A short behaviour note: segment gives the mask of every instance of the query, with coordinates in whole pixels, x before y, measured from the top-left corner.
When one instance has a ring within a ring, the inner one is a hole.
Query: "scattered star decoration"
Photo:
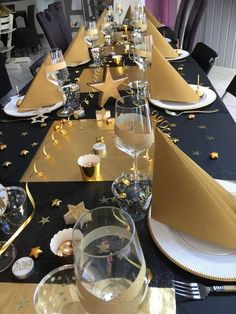
[[[8,168],[11,164],[12,166],[12,162],[10,161],[6,161],[4,162],[3,162],[2,166],[6,168]]]
[[[69,210],[68,211],[64,216],[64,218],[66,225],[75,223],[79,218],[82,214],[89,212],[89,210],[85,208],[84,202],[81,202],[76,205],[69,204],[67,205]]]
[[[21,156],[25,156],[29,154],[29,151],[27,150],[22,150],[20,153]]]
[[[112,97],[116,99],[120,98],[120,95],[118,91],[118,87],[127,80],[127,76],[123,76],[116,79],[113,79],[109,66],[104,69],[103,77],[103,81],[99,82],[92,83],[88,83],[89,86],[94,88],[102,92],[102,96],[100,102],[100,107],[103,107],[109,98]]]
[[[219,153],[217,152],[211,152],[209,155],[210,159],[214,160],[219,158]]]
[[[104,196],[98,201],[102,204],[107,204],[109,202],[109,198],[107,198]]]
[[[37,146],[39,144],[36,142],[34,142],[30,145],[33,147]]]
[[[206,125],[199,125],[198,128],[202,129],[206,129]]]
[[[59,207],[62,202],[62,200],[55,198],[57,199],[53,199],[52,202],[51,207]]]
[[[41,223],[44,227],[45,224],[50,222],[49,217],[48,215],[48,217],[44,217],[42,216],[41,220],[38,222]]]
[[[95,246],[99,249],[99,253],[108,253],[110,250],[110,244],[102,242],[101,243],[101,244]]]
[[[16,304],[16,311],[20,311],[18,310],[25,308],[27,304],[28,302],[29,304],[30,300],[29,298],[25,298],[24,295]]]
[[[40,249],[40,246],[35,247],[31,248],[30,254],[28,254],[32,257],[37,258],[44,252]]]
[[[22,131],[21,136],[27,136],[28,134],[28,132],[23,132]]]
[[[195,151],[191,154],[194,156],[200,156],[201,153],[202,155],[202,153],[198,151]]]
[[[49,116],[47,116],[43,114],[39,114],[36,116],[31,118],[31,124],[40,123],[44,123],[45,121]]]
[[[172,127],[176,127],[178,125],[175,123],[171,123],[170,126]]]
[[[214,136],[207,136],[206,139],[210,141],[215,140]]]
[[[0,150],[2,151],[6,149],[7,147],[7,145],[5,144],[0,144]]]

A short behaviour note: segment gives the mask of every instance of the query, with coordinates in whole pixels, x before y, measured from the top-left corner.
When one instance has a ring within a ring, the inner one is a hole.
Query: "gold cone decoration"
[[[149,74],[149,79],[151,86],[151,98],[160,100],[182,102],[199,102],[199,97],[197,94],[180,75],[169,63],[155,46],[153,46],[152,53],[152,59],[151,68]]]
[[[150,20],[153,25],[157,28],[159,28],[163,26],[156,18],[147,8],[148,7],[144,6],[144,10],[146,14],[148,20]]]
[[[148,20],[147,23],[147,32],[152,35],[154,47],[155,45],[165,58],[173,58],[178,57],[178,54],[166,40],[153,24]]]
[[[124,18],[125,19],[123,20],[128,19],[130,20],[132,17],[132,11],[131,6],[130,4],[127,10],[126,14]]]
[[[77,64],[90,59],[88,48],[88,46],[84,39],[85,35],[85,29],[83,25],[81,25],[81,26],[73,40],[67,49],[64,55],[65,60],[67,64],[68,65],[76,63]]]
[[[153,194],[152,207],[152,218],[179,230],[185,232],[202,240],[217,244],[224,247],[236,249],[236,201],[234,197],[222,187],[210,176],[177,147],[167,136],[163,135],[160,130],[156,130],[156,151],[154,165],[152,196]]]
[[[128,76],[123,76],[116,79],[113,78],[109,67],[105,67],[103,75],[103,81],[94,83],[88,83],[88,85],[102,92],[101,98],[99,102],[99,107],[104,107],[104,106],[109,98],[112,97],[116,99],[120,98],[120,95],[118,91],[118,87],[127,80]]]
[[[46,68],[45,63],[43,63],[40,68],[36,76],[30,86],[25,96],[18,109],[19,112],[22,112],[40,108],[43,107],[50,106],[62,101],[61,93],[59,92],[59,88],[55,85],[47,80],[46,75]]]

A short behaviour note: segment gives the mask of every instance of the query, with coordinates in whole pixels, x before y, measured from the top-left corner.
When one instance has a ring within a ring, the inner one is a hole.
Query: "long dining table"
[[[62,258],[55,255],[50,250],[49,243],[54,234],[66,227],[63,216],[68,210],[67,204],[77,204],[82,201],[88,209],[106,205],[116,206],[111,190],[112,181],[87,182],[83,181],[58,181],[50,182],[44,179],[40,182],[29,182],[28,185],[36,205],[34,217],[27,227],[21,232],[14,242],[17,249],[17,258],[28,256],[32,247],[40,246],[43,252],[35,261],[35,270],[29,278],[20,281],[14,276],[10,267],[1,273],[0,279],[1,283],[38,283],[45,275],[58,266],[74,262],[71,258]],[[235,143],[236,133],[236,125],[218,94],[216,100],[206,108],[209,109],[218,109],[218,113],[210,114],[196,114],[195,119],[188,119],[187,114],[176,117],[170,116],[162,109],[158,108],[150,103],[151,111],[158,110],[158,114],[164,117],[171,126],[171,137],[178,139],[177,145],[181,149],[201,167],[214,178],[225,180],[236,180],[236,147]],[[2,110],[0,114],[0,120],[14,120],[14,122],[0,122],[0,144],[6,144],[6,148],[0,151],[0,183],[5,186],[16,185],[25,187],[25,182],[21,182],[22,177],[38,150],[53,123],[61,120],[54,111],[48,114],[49,118],[42,124],[33,124],[20,118],[10,117]],[[156,287],[171,287],[172,279],[189,282],[198,282],[209,286],[229,283],[207,279],[185,270],[168,259],[166,255],[157,247],[150,234],[146,218],[135,223],[144,254],[147,266],[151,271],[153,276],[149,286]],[[234,294],[221,294],[215,295],[211,294],[204,300],[193,300],[176,296],[177,313],[181,314],[190,313],[222,313],[235,314],[236,298]],[[188,83],[197,84],[197,75],[200,75],[202,85],[214,88],[206,75],[193,59],[189,56],[185,59],[170,63],[177,69],[182,65],[181,73]],[[99,92],[94,92],[88,106],[84,103],[85,115],[84,119],[96,119],[95,110],[99,110],[98,103]],[[70,69],[70,82],[74,81],[89,64]],[[115,99],[110,98],[104,107],[109,110],[114,118]],[[219,153],[219,158],[214,160],[209,157],[209,153],[214,151]],[[58,199],[62,201],[58,207],[52,207],[52,199]],[[39,223],[43,217],[48,217],[49,222],[44,224]],[[87,97],[89,93],[81,93],[81,103]],[[21,154],[22,150],[26,150],[30,153],[25,155]],[[25,93],[28,87],[27,85],[20,93]],[[1,239],[5,239],[5,234],[1,231]],[[12,163],[6,168],[6,161]],[[4,304],[0,304],[0,308],[4,309]],[[29,210],[32,204],[28,203]],[[120,93],[125,95],[125,90]],[[61,167],[67,167],[66,163]],[[236,281],[230,283],[236,285]]]

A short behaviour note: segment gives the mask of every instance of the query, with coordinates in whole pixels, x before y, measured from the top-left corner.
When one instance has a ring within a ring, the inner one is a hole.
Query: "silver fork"
[[[172,286],[175,290],[175,294],[182,296],[192,299],[205,299],[211,291],[212,292],[236,292],[236,285],[229,285],[213,286],[209,287],[198,283],[188,283],[172,280]]]

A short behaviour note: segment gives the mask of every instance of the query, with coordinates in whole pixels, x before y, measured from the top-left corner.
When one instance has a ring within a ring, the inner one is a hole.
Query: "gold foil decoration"
[[[7,147],[7,145],[5,144],[0,144],[0,150],[2,151],[6,149]]]
[[[219,153],[217,152],[211,152],[209,155],[210,159],[214,160],[219,158]]]
[[[195,119],[195,114],[188,114],[188,116],[187,116],[189,120],[191,120]]]
[[[54,144],[57,145],[59,143],[58,139],[55,138],[55,135],[53,130],[51,137]]]
[[[29,154],[29,151],[27,150],[22,150],[20,153],[21,156],[25,156]]]
[[[41,223],[44,227],[45,224],[50,222],[49,217],[48,215],[48,217],[44,217],[42,216],[40,221],[37,223]]]
[[[34,172],[37,176],[42,177],[44,175],[42,171],[38,171],[36,166],[36,162],[34,162],[34,164],[33,168]]]
[[[51,207],[59,207],[61,205],[62,201],[62,200],[55,198],[57,199],[53,199],[52,202]]]
[[[100,157],[94,154],[87,154],[89,155],[84,155],[79,157],[78,160],[79,167],[81,171],[82,177],[85,181],[96,181],[97,179],[100,175],[100,164],[101,160]]]
[[[63,242],[62,242],[59,247],[57,253],[57,255],[63,257],[64,255],[64,257],[73,255],[73,249],[72,242],[71,240],[67,240]]]
[[[29,256],[36,258],[35,259],[39,257],[39,254],[40,256],[43,252],[40,248],[40,246],[35,247],[31,248],[31,250]]]
[[[2,167],[8,168],[12,163],[11,161],[5,161],[4,163],[3,161]]]
[[[46,147],[44,144],[43,149],[43,153],[46,159],[51,159],[52,156],[46,152]]]
[[[70,224],[74,224],[80,217],[83,214],[89,212],[89,210],[85,208],[84,202],[81,202],[76,205],[69,204],[67,205],[69,210],[68,211],[64,216],[64,218],[66,225]]]
[[[30,145],[33,147],[37,146],[39,144],[36,142],[34,142]]]

